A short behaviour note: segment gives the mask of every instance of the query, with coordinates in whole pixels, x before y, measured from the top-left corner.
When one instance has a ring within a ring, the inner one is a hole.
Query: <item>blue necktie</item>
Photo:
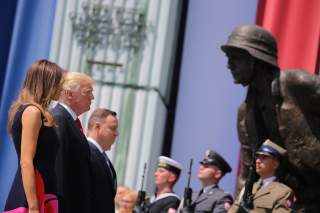
[[[102,152],[104,158],[106,162],[112,178],[113,180],[113,174],[111,168],[109,159],[106,153],[104,152]]]
[[[104,152],[102,152],[103,156],[104,157],[107,164],[107,166],[110,172],[112,180],[113,180],[114,188],[115,191],[117,186],[117,185],[116,181],[117,183],[117,181],[114,176],[111,168],[110,161],[106,153]]]

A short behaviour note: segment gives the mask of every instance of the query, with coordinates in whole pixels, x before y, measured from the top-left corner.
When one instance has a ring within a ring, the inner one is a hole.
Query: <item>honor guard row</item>
[[[159,156],[158,167],[154,175],[154,182],[156,186],[156,192],[151,198],[147,199],[140,209],[136,208],[135,212],[166,213],[189,213],[212,212],[217,213],[232,212],[289,212],[293,201],[293,193],[291,189],[277,180],[276,173],[285,154],[286,150],[269,140],[266,140],[255,153],[255,169],[260,178],[257,182],[252,182],[251,185],[245,184],[251,189],[249,194],[244,187],[234,204],[231,195],[220,188],[218,184],[225,174],[230,173],[232,170],[227,161],[218,153],[212,150],[207,150],[204,158],[200,161],[200,165],[197,177],[200,181],[202,185],[201,189],[193,193],[191,188],[187,187],[185,193],[184,197],[181,202],[179,196],[173,192],[173,187],[179,178],[182,169],[182,165],[169,157]],[[251,205],[243,201],[252,199]]]

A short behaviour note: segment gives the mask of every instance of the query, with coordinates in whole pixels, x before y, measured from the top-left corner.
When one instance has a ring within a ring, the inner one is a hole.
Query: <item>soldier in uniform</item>
[[[180,202],[180,197],[173,192],[173,186],[178,180],[182,169],[182,165],[176,161],[170,158],[163,156],[159,156],[158,167],[154,175],[154,180],[156,187],[156,191],[155,195],[151,197],[147,203],[144,211],[151,213],[172,213],[176,212]]]
[[[205,154],[205,158],[200,162],[200,166],[199,170],[198,177],[202,184],[202,189],[199,191],[192,194],[191,212],[193,212],[206,213],[204,212],[221,213],[226,212],[231,207],[233,200],[232,196],[228,193],[219,188],[218,184],[225,174],[231,172],[231,168],[224,158],[216,152],[212,150],[207,150]]]
[[[267,139],[262,145],[256,152],[256,171],[260,178],[253,186],[252,193],[253,208],[248,212],[261,213],[274,213],[278,212],[280,213],[291,212],[290,208],[292,204],[293,196],[293,191],[287,186],[282,183],[278,182],[276,174],[286,150]],[[236,213],[242,200],[244,189],[242,189],[237,199],[232,206],[228,212],[229,213]]]

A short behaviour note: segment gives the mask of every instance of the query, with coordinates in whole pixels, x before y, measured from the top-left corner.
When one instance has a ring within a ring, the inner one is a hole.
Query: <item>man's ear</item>
[[[73,97],[73,93],[69,90],[64,90],[63,92],[67,98],[68,99],[72,98]]]
[[[273,160],[273,164],[272,162],[273,167],[275,170],[278,169],[278,168],[280,164],[280,162],[278,160],[274,159]]]
[[[99,130],[101,128],[101,124],[99,122],[95,122],[94,127],[94,128]]]
[[[214,175],[214,176],[216,179],[220,179],[223,175],[222,171],[219,169],[217,169]]]
[[[169,179],[168,178],[169,182],[174,183],[175,182],[177,178],[176,175],[170,172]]]

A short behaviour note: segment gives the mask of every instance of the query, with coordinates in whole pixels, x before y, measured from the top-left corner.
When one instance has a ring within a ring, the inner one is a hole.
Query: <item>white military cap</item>
[[[178,162],[168,157],[164,156],[160,156],[158,162],[158,167],[164,168],[174,173],[178,176],[179,176],[182,169],[182,165]]]

